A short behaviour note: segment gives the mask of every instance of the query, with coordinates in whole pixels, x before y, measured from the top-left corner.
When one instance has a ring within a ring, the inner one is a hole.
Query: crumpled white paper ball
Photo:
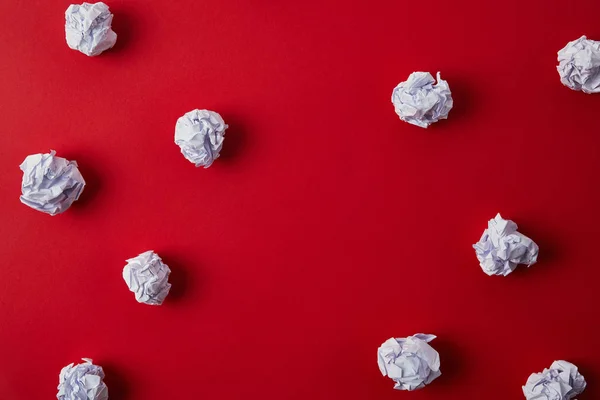
[[[64,367],[60,372],[57,399],[60,400],[108,400],[108,389],[106,385],[103,381],[105,375],[102,368],[93,364],[91,359],[83,358],[85,362],[80,364],[75,365],[72,363]]]
[[[583,376],[578,372],[578,368],[573,364],[563,360],[552,362],[550,369],[546,369],[541,373],[535,373],[530,375],[526,383],[522,388],[525,396],[527,400],[570,400],[583,392],[586,386],[586,382]]]
[[[36,154],[27,156],[20,166],[23,173],[20,201],[24,204],[39,211],[53,215],[59,214],[67,210],[74,201],[78,199],[84,188],[85,182],[78,169],[77,162],[54,156],[56,152],[52,149],[50,154]]]
[[[65,17],[66,21],[65,25],[66,39],[68,46],[72,49],[77,50],[89,56],[94,56],[98,55],[104,51],[113,47],[117,39],[117,35],[111,28],[113,16],[110,12],[108,6],[102,2],[92,4],[84,2],[82,5],[73,4],[69,6],[65,13]]]
[[[585,35],[578,39],[570,42],[562,49],[558,53],[558,58],[559,64],[557,68],[562,83],[571,89],[589,94],[600,92],[600,41],[588,40]]]
[[[517,233],[518,225],[512,221],[503,219],[498,213],[494,219],[489,220],[488,227],[483,233],[478,243],[473,245],[482,270],[489,276],[496,275],[506,276],[515,270],[518,264],[526,264],[528,267],[537,261],[539,249],[536,243],[526,236],[518,232]]]
[[[401,120],[420,127],[425,128],[441,119],[447,119],[448,114],[453,106],[453,101],[448,83],[440,78],[440,72],[437,73],[437,85],[432,75],[428,72],[413,72],[405,82],[401,82],[393,91],[391,100],[397,113]]]
[[[187,113],[178,119],[175,130],[175,142],[180,148],[182,153],[186,159],[195,164],[196,167],[202,166],[206,168],[210,167],[214,160],[218,158],[223,145],[225,131],[228,127],[220,115],[214,111],[196,109]]]
[[[138,302],[150,305],[161,305],[169,292],[171,285],[168,281],[169,275],[171,272],[168,266],[162,262],[161,258],[151,250],[149,250],[133,258],[127,260],[127,264],[123,270],[123,277],[130,291],[135,292],[135,297]]]
[[[422,388],[441,375],[440,368],[440,360],[438,352],[431,347],[428,343],[437,337],[435,335],[423,334],[417,334],[404,338],[390,338],[379,347],[378,352],[378,366],[383,376],[387,376],[395,382],[394,389],[411,391]]]

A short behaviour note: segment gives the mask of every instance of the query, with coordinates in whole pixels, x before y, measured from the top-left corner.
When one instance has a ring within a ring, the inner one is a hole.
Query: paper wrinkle
[[[186,159],[195,164],[196,167],[202,166],[206,168],[210,167],[215,159],[219,157],[223,144],[225,131],[228,127],[222,118],[218,113],[212,111],[196,109],[187,113],[178,119],[175,130],[175,142],[180,148],[182,153]]]
[[[558,58],[559,64],[557,68],[562,83],[571,89],[589,94],[600,92],[600,41],[589,40],[585,35],[578,39],[570,42],[562,49],[558,53]]]
[[[583,376],[578,372],[578,368],[573,364],[563,360],[553,362],[549,369],[544,369],[542,373],[535,373],[530,375],[526,383],[522,388],[525,396],[527,400],[570,400],[583,392],[586,386],[586,382]]]
[[[390,338],[381,345],[378,350],[378,366],[383,376],[387,376],[395,382],[394,389],[410,391],[423,388],[441,375],[440,366],[440,360],[438,352],[427,343],[431,341],[437,336],[426,334],[416,334],[405,338]]]
[[[170,268],[164,264],[159,256],[151,250],[149,250],[133,258],[127,260],[127,264],[123,270],[123,277],[130,291],[134,293],[135,297],[138,302],[150,305],[161,305],[169,292],[171,285],[168,281],[169,276],[171,272]]]
[[[405,82],[401,82],[393,91],[391,99],[396,112],[401,120],[420,127],[425,128],[441,119],[447,119],[449,112],[453,106],[453,101],[449,87],[447,82],[440,77],[440,72],[437,73],[437,85],[432,75],[428,72],[413,72]]]
[[[49,154],[36,154],[27,156],[20,166],[23,173],[20,201],[30,207],[53,216],[65,211],[78,199],[84,188],[85,182],[78,169],[76,161],[69,161],[63,158],[55,156],[56,152],[52,149]]]
[[[117,39],[117,35],[111,28],[113,14],[110,13],[109,8],[105,3],[101,2],[91,4],[85,2],[81,5],[73,4],[69,6],[65,13],[65,27],[66,39],[68,46],[72,49],[77,50],[89,56],[96,56],[115,45]]]
[[[526,236],[516,231],[518,227],[513,221],[503,219],[499,212],[494,219],[489,220],[488,227],[483,233],[479,241],[473,245],[482,270],[489,276],[496,275],[506,276],[512,272],[518,264],[525,264],[529,267],[537,261],[539,249],[536,243]]]
[[[103,381],[105,375],[102,368],[93,364],[92,359],[83,358],[84,363],[75,365],[72,363],[64,367],[60,372],[57,399],[60,400],[108,400],[108,389],[106,385]]]

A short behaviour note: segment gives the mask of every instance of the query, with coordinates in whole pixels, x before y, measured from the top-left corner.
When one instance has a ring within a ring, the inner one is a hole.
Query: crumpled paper
[[[586,386],[586,382],[583,376],[578,372],[578,368],[573,364],[563,360],[552,362],[550,369],[546,369],[541,373],[535,373],[530,375],[526,383],[523,387],[523,392],[527,400],[569,400],[582,393]]]
[[[78,199],[84,188],[85,182],[78,169],[77,162],[54,156],[56,152],[52,149],[50,154],[36,154],[27,156],[20,166],[23,173],[20,201],[24,204],[39,211],[53,215],[59,214],[67,210],[74,201]]]
[[[84,2],[80,5],[73,4],[69,6],[65,13],[65,17],[66,21],[65,25],[66,39],[68,46],[72,49],[77,50],[89,56],[95,56],[100,54],[104,51],[113,47],[117,39],[117,35],[111,28],[113,16],[110,12],[108,6],[102,2],[92,4]]]
[[[152,305],[161,305],[169,292],[171,285],[168,281],[169,275],[171,272],[168,266],[162,262],[161,258],[151,250],[149,250],[133,258],[127,260],[127,264],[123,270],[123,277],[130,291],[134,292],[136,300],[141,303]]]
[[[448,114],[453,106],[453,101],[449,87],[446,81],[440,78],[440,72],[437,73],[437,85],[432,75],[428,72],[413,72],[405,82],[401,82],[393,91],[391,100],[397,113],[401,120],[420,127],[425,128],[441,119],[447,119]]]
[[[187,113],[178,119],[175,130],[175,142],[180,148],[182,153],[186,159],[195,164],[196,167],[202,166],[206,168],[210,167],[214,160],[218,158],[223,145],[225,131],[228,127],[220,115],[214,111],[196,109]]]
[[[85,362],[80,364],[75,365],[72,363],[64,367],[60,372],[57,399],[60,400],[108,400],[108,389],[106,385],[103,381],[105,375],[102,368],[93,364],[91,359],[83,358]]]
[[[558,53],[558,58],[559,64],[557,68],[562,84],[574,90],[590,94],[600,92],[600,41],[588,40],[586,36],[583,36],[578,39],[570,42],[562,49]]]
[[[537,261],[539,249],[536,243],[526,236],[517,232],[518,226],[513,221],[503,219],[499,213],[494,219],[489,220],[488,227],[484,232],[478,243],[473,245],[481,267],[487,275],[499,275],[506,276],[512,272],[518,264],[527,264],[528,267]]]
[[[394,389],[411,391],[422,388],[441,375],[440,368],[440,360],[438,352],[431,347],[428,343],[437,337],[435,335],[423,334],[417,334],[404,338],[390,338],[379,347],[378,352],[378,366],[383,376],[387,376],[395,382]]]

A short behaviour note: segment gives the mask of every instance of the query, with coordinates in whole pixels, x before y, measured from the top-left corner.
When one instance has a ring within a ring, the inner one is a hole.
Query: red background
[[[581,400],[600,397],[597,304],[597,256],[600,216],[598,108],[600,97],[563,88],[555,68],[557,50],[583,34],[600,40],[600,1],[584,0],[569,8],[560,1],[399,1],[349,2],[329,0],[109,1],[118,38],[115,48],[93,59],[69,49],[64,41],[64,14],[68,1],[0,1],[0,257],[0,399],[46,399],[54,397],[61,367],[86,356],[105,368],[111,400],[201,399],[518,399],[527,376],[562,358],[577,364],[590,383]],[[27,155],[51,150],[78,162],[87,185],[80,200],[66,213],[52,218],[20,204],[20,164]],[[436,333],[444,374],[427,389],[409,394],[392,390],[393,382],[379,375],[375,350],[386,338],[417,333]],[[519,223],[520,230],[540,244],[539,264],[504,278],[484,275],[471,247],[496,212]],[[456,100],[449,119],[424,130],[399,121],[390,102],[391,89],[415,70],[442,72]],[[173,140],[176,118],[197,107],[218,111],[229,125],[222,156],[209,170],[197,169],[183,158]],[[162,308],[138,304],[120,276],[126,259],[152,248],[171,266],[173,289]]]

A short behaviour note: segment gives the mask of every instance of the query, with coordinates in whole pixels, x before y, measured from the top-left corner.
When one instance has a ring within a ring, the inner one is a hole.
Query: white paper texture
[[[558,53],[558,58],[559,64],[557,68],[562,84],[574,90],[590,94],[600,92],[600,41],[588,40],[585,35],[578,39],[570,42],[562,49]]]
[[[584,377],[578,372],[578,368],[573,364],[563,360],[559,360],[552,363],[551,367],[540,373],[531,374],[523,388],[523,392],[527,400],[571,400],[584,391],[586,384]]]
[[[65,13],[65,27],[66,39],[68,46],[72,49],[77,50],[89,56],[94,56],[98,55],[104,51],[113,47],[117,39],[117,35],[111,28],[113,16],[110,12],[108,6],[101,2],[92,4],[88,3],[84,3],[80,5],[73,4],[69,6]]]
[[[437,74],[437,85],[432,75],[428,72],[415,72],[409,75],[408,80],[399,84],[393,91],[391,99],[396,112],[401,120],[420,127],[425,128],[441,119],[447,119],[449,112],[453,105],[453,101],[447,81],[441,79],[439,71]]]
[[[20,167],[23,172],[20,201],[24,204],[39,211],[53,215],[59,214],[67,210],[74,201],[78,199],[84,188],[85,182],[78,169],[77,162],[54,156],[57,153],[53,150],[48,154],[36,154],[27,156]]]
[[[128,287],[135,295],[135,297],[138,302],[150,305],[161,305],[169,292],[171,285],[168,281],[169,276],[171,272],[169,267],[161,261],[161,258],[151,250],[143,253],[133,258],[127,260],[127,264],[123,270],[123,277]]]
[[[178,119],[175,130],[175,142],[180,148],[181,152],[187,160],[195,164],[196,167],[202,166],[206,168],[210,167],[214,160],[218,158],[223,145],[225,132],[228,127],[220,115],[214,111],[196,109],[187,113]]]
[[[390,338],[379,347],[378,352],[378,366],[383,376],[387,376],[395,382],[394,389],[410,391],[423,388],[441,375],[439,354],[428,343],[437,337],[433,335],[423,334],[416,334],[405,338]]]
[[[482,270],[488,275],[497,275],[506,276],[515,270],[518,264],[526,264],[528,267],[537,261],[539,249],[536,243],[529,238],[517,231],[518,227],[513,221],[503,219],[499,213],[494,219],[489,220],[488,227],[483,233],[478,243],[473,245]]]
[[[108,390],[103,380],[105,376],[102,368],[93,364],[91,359],[83,358],[84,363],[75,365],[72,363],[63,368],[60,373],[57,397],[58,400],[108,400]]]

